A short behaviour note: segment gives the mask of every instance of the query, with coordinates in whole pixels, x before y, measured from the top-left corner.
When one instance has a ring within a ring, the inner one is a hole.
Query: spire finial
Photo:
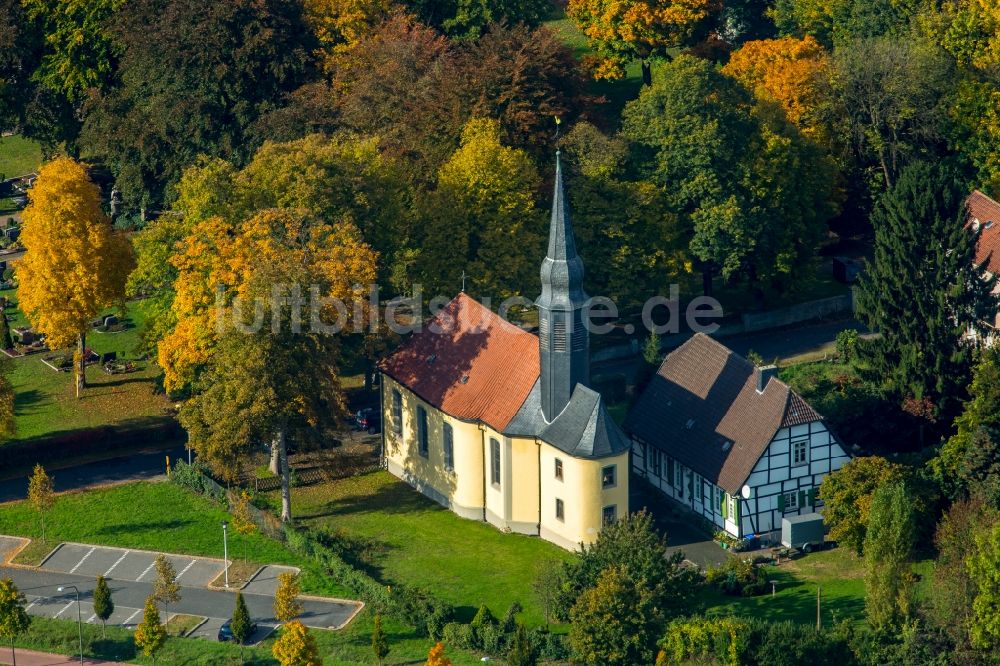
[[[461,276],[462,283],[461,292],[465,294],[466,286],[466,281],[467,275],[463,268],[463,270]]]

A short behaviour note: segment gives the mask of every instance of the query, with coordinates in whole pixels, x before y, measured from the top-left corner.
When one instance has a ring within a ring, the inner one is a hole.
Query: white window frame
[[[793,440],[790,445],[791,449],[791,467],[797,467],[803,466],[809,464],[809,458],[810,440],[808,436]],[[801,452],[801,460],[798,458]]]

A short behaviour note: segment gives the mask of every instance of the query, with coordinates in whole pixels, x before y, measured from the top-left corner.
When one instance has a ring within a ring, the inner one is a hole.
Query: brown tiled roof
[[[775,377],[770,380],[761,394],[756,391],[758,368],[709,336],[698,333],[668,356],[626,419],[625,430],[645,442],[658,448],[732,494],[737,493],[779,428],[823,419],[806,402]]]
[[[994,274],[1000,274],[1000,204],[976,189],[967,199],[968,214],[967,223],[971,225],[978,220],[979,224],[979,234],[977,243],[976,264],[987,262],[986,269]]]
[[[379,364],[382,371],[412,391],[428,403],[457,418],[484,422],[500,432],[504,429],[524,402],[539,376],[540,364],[537,337],[506,321],[464,293],[454,299],[398,349]]]

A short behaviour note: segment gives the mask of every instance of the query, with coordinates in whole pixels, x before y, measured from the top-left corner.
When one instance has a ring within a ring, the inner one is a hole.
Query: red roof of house
[[[381,370],[433,406],[454,417],[471,421],[480,421],[499,431],[503,430],[521,407],[539,376],[540,364],[537,337],[506,321],[462,292],[390,356],[380,361]]]
[[[993,274],[1000,274],[1000,203],[977,190],[969,196],[967,201],[968,213],[967,221],[969,225],[975,227],[978,221],[978,236],[976,256],[976,264],[987,262],[986,269]]]

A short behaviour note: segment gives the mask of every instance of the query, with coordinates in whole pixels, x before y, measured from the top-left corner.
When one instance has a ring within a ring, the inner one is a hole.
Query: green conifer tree
[[[856,303],[860,317],[869,328],[882,336],[859,344],[859,359],[866,376],[900,399],[913,398],[933,402],[938,414],[951,412],[955,398],[961,396],[969,379],[972,350],[961,338],[970,329],[985,333],[985,324],[997,314],[997,298],[991,294],[996,278],[986,279],[981,265],[975,265],[975,235],[965,227],[967,189],[952,172],[938,165],[916,163],[906,168],[892,188],[879,201],[872,217],[875,234],[874,260],[860,282]]]
[[[372,648],[378,664],[382,666],[383,661],[389,652],[389,648],[387,638],[382,627],[382,617],[381,613],[376,613],[374,620],[374,627],[372,635]]]
[[[115,607],[112,598],[110,589],[104,576],[98,576],[95,589],[93,595],[93,603],[94,613],[102,623],[102,637],[106,638],[106,623],[113,613]]]

